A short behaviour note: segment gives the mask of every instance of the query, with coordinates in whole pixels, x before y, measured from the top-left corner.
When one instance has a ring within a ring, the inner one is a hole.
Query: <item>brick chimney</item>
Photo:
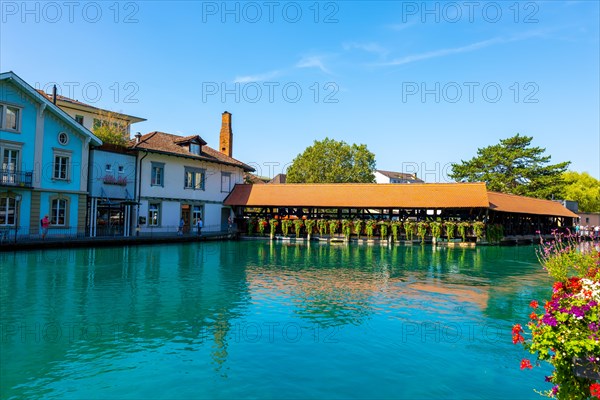
[[[219,149],[220,152],[232,158],[232,151],[233,137],[231,125],[231,113],[225,111],[222,115],[222,124],[220,132]]]

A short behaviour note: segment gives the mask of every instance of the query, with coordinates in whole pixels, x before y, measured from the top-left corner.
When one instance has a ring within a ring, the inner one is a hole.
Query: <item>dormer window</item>
[[[190,143],[189,148],[190,153],[197,155],[200,155],[200,145],[195,143]]]

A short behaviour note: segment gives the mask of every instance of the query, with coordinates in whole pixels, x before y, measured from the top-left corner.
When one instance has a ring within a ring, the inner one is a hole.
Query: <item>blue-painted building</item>
[[[134,207],[137,203],[134,199],[135,191],[136,153],[124,147],[104,143],[103,147],[91,148],[89,164],[89,181],[88,216],[89,236],[132,236],[135,232],[135,227],[132,223]]]
[[[85,234],[88,184],[89,147],[102,145],[101,141],[46,97],[42,95],[13,72],[0,73],[0,235],[3,240],[14,238],[16,234],[33,238],[41,236],[40,221],[46,214],[50,221],[49,236]]]

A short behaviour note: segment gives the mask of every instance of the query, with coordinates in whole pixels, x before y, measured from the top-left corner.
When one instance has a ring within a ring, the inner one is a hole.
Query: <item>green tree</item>
[[[122,120],[118,118],[116,114],[109,111],[101,113],[98,118],[95,118],[93,131],[94,135],[100,139],[104,143],[112,144],[122,146],[126,146],[129,140],[126,123]]]
[[[321,141],[315,141],[313,145],[306,148],[303,153],[298,155],[287,170],[287,183],[369,183],[374,182],[375,157],[364,144],[359,145],[355,144],[350,145],[342,141],[326,138]]]
[[[579,210],[583,212],[600,212],[600,181],[596,179],[586,172],[580,173],[572,171],[568,171],[563,174],[563,178],[565,182],[564,197],[567,200],[577,201],[578,203]]]
[[[563,194],[564,183],[562,175],[571,162],[565,162],[554,164],[549,164],[552,156],[544,155],[545,149],[538,147],[531,147],[532,137],[518,135],[502,140],[498,144],[478,149],[477,156],[468,161],[461,160],[461,164],[452,164],[452,173],[448,175],[457,181],[476,182],[486,182],[488,189],[493,191],[548,199],[553,198],[561,198]]]

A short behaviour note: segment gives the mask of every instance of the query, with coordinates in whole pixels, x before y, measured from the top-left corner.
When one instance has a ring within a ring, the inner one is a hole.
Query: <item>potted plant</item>
[[[294,224],[296,238],[299,238],[301,233],[301,230],[304,225],[304,223],[301,219],[297,219],[293,221],[293,225]]]
[[[405,231],[406,240],[408,241],[412,241],[414,237],[415,229],[415,224],[412,220],[408,220],[402,223]]]
[[[292,221],[288,219],[283,219],[281,222],[281,226],[283,235],[286,237],[288,237],[289,230],[292,225]]]
[[[311,240],[311,236],[313,232],[317,221],[316,220],[308,219],[305,222],[305,226],[307,234],[307,240],[309,241]]]
[[[380,236],[381,240],[386,240],[388,235],[388,231],[389,223],[386,221],[381,221],[380,223],[379,221]]]
[[[394,241],[396,242],[398,241],[400,229],[402,228],[402,222],[400,221],[393,221],[391,225],[392,235]]]
[[[426,237],[429,225],[426,221],[419,221],[417,224],[417,232],[418,236],[421,240],[421,243],[424,244],[425,242],[425,237]]]
[[[441,236],[442,227],[442,223],[437,221],[434,221],[430,223],[430,225],[432,238],[434,243],[437,243]]]
[[[456,227],[457,226],[455,222],[451,221],[446,221],[444,224],[446,230],[446,234],[448,241],[449,242],[453,240],[455,235]]]
[[[462,238],[462,242],[466,242],[467,230],[471,225],[470,223],[466,221],[463,221],[459,223],[457,227],[458,232]]]
[[[352,233],[353,224],[351,220],[345,219],[342,222],[342,232],[344,236],[346,241],[349,241]]]
[[[362,228],[364,223],[363,220],[359,219],[357,219],[354,223],[354,230],[356,234],[359,240],[362,232]]]
[[[266,228],[268,224],[267,220],[265,218],[261,218],[258,222],[258,228],[260,235],[260,236],[264,236],[264,233]]]
[[[270,236],[271,240],[273,240],[275,235],[277,226],[278,226],[279,222],[277,219],[272,219],[269,221],[270,227]]]
[[[333,238],[337,231],[339,225],[337,220],[331,220],[328,225],[329,227],[329,233],[331,238]]]
[[[375,220],[369,219],[366,223],[365,230],[367,235],[367,239],[370,240],[372,240],[376,224]]]
[[[323,219],[319,219],[317,223],[320,237],[322,237],[327,233],[328,225],[327,220]]]
[[[254,235],[256,227],[257,221],[255,218],[250,218],[248,221],[248,234],[249,236]]]
[[[481,221],[477,221],[473,223],[473,230],[476,237],[477,241],[479,241],[484,237],[485,227],[485,223]]]

